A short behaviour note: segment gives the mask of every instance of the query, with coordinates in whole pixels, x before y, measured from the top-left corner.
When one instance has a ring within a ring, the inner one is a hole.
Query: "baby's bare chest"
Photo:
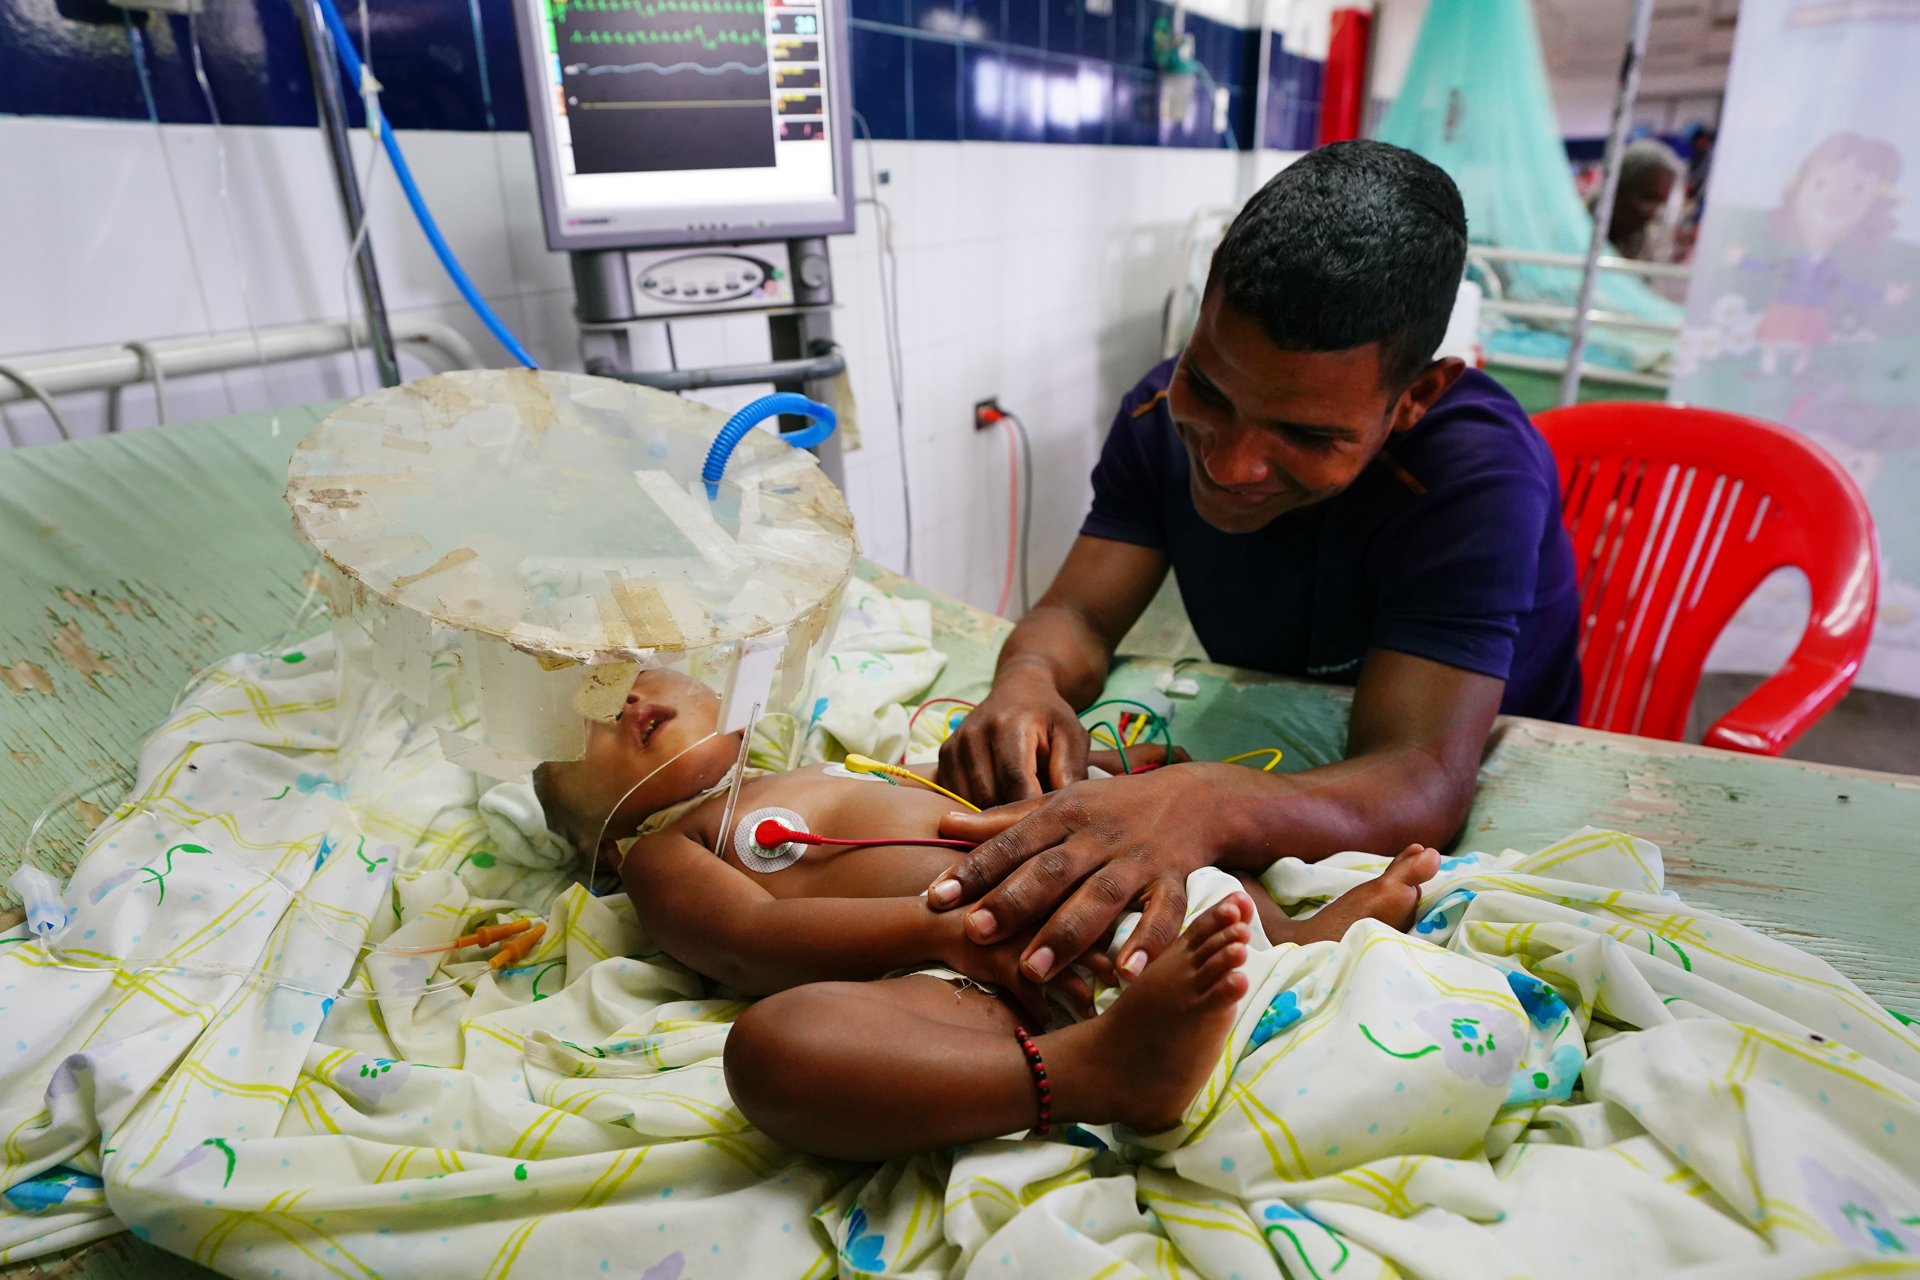
[[[742,789],[733,823],[734,831],[756,829],[766,810],[777,809],[798,817],[800,826],[816,836],[860,842],[936,838],[940,819],[956,807],[951,800],[922,788],[828,775],[817,769],[749,781]],[[778,872],[762,873],[744,864],[737,854],[735,832],[720,832],[725,798],[719,798],[688,817],[697,839],[778,897],[866,897],[909,896],[923,892],[935,876],[959,857],[959,851],[881,843],[859,847],[831,844],[806,846],[800,860]]]

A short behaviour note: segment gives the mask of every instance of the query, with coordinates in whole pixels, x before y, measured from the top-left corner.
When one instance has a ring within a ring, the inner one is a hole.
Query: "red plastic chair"
[[[1812,602],[1807,628],[1786,664],[1706,732],[1705,745],[1777,756],[1833,706],[1851,684],[1869,642],[1877,602],[1878,554],[1870,512],[1847,472],[1813,443],[1776,425],[1728,413],[1641,403],[1592,403],[1544,412],[1535,421],[1558,459],[1565,521],[1571,535],[1582,602],[1583,726],[1680,741],[1709,650],[1735,611],[1774,569],[1796,565],[1810,580]]]

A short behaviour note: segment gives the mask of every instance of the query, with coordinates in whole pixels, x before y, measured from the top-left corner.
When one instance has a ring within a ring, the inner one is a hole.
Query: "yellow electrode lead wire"
[[[843,762],[845,768],[854,773],[873,774],[896,778],[913,783],[941,794],[975,813],[981,812],[980,808],[951,791],[907,768],[884,763],[859,754],[848,754]]]
[[[1270,755],[1271,759],[1262,768],[1261,772],[1271,772],[1281,760],[1283,753],[1279,748],[1261,748],[1226,758],[1222,763],[1237,763],[1261,755]]]

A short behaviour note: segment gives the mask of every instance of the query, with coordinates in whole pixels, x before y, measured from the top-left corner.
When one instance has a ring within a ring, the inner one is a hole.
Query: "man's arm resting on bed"
[[[1504,680],[1389,650],[1373,650],[1366,659],[1352,705],[1346,759],[1296,774],[1261,774],[1231,766],[1212,766],[1223,800],[1246,796],[1246,803],[1228,803],[1220,839],[1220,866],[1261,874],[1279,857],[1295,856],[1310,861],[1348,849],[1392,854],[1411,842],[1443,846],[1459,832],[1472,805],[1481,755],[1504,692]]]
[[[812,982],[872,980],[900,968],[945,963],[964,939],[955,917],[931,911],[923,898],[776,898],[694,840],[673,831],[636,841],[622,867],[623,880],[646,935],[676,959],[705,976],[745,994],[762,995]]]

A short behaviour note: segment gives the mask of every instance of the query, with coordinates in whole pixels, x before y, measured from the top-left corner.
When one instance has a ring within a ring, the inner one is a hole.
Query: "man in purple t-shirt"
[[[1486,733],[1499,710],[1569,720],[1578,712],[1577,598],[1552,457],[1518,405],[1492,379],[1434,355],[1451,313],[1468,243],[1462,200],[1445,172],[1410,152],[1383,144],[1349,141],[1310,152],[1266,185],[1236,218],[1215,256],[1197,327],[1182,357],[1152,371],[1125,400],[1094,476],[1094,507],[1054,584],[1005,642],[992,690],[941,750],[941,781],[1013,807],[948,819],[942,833],[985,842],[929,888],[937,910],[968,905],[967,932],[981,943],[1024,937],[1023,968],[1043,982],[1089,951],[1125,909],[1143,911],[1119,967],[1131,976],[1179,932],[1187,873],[1207,864],[1258,874],[1277,859],[1447,842],[1466,820]],[[1196,761],[1112,781],[1085,781],[1088,736],[1075,711],[1099,696],[1114,649],[1172,570],[1208,654],[1232,664],[1354,685],[1346,760],[1289,775]]]

